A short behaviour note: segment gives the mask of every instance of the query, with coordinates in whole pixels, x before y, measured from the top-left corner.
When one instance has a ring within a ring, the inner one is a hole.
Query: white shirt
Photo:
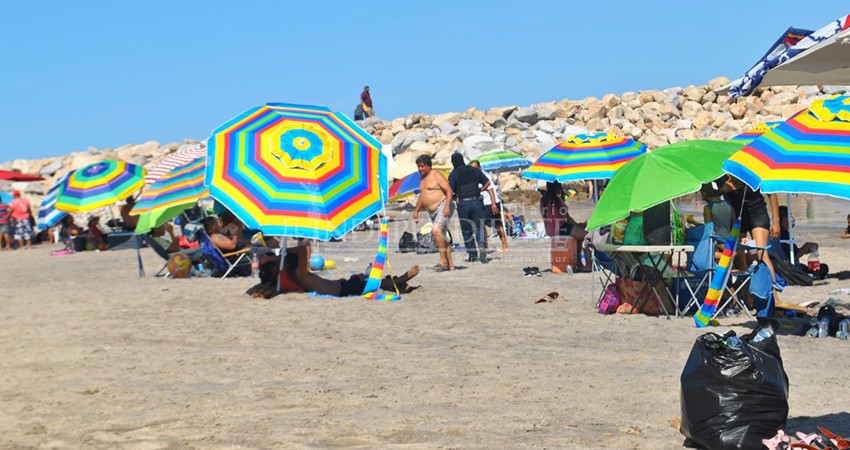
[[[490,189],[493,189],[494,195],[495,200],[497,204],[501,202],[499,195],[498,189],[491,175],[487,172],[483,172],[486,177],[490,183]],[[489,193],[486,191],[482,192],[483,200],[483,204],[486,206],[490,206],[492,202]],[[479,185],[480,188],[483,185]]]

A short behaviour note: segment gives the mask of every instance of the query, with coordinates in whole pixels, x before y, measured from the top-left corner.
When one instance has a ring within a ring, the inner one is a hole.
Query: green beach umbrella
[[[661,147],[636,157],[619,168],[614,174],[599,201],[587,225],[587,229],[595,229],[629,216],[630,212],[641,212],[651,207],[678,197],[698,191],[703,184],[714,180],[723,175],[723,162],[742,148],[744,144],[718,141],[699,140],[681,142]]]

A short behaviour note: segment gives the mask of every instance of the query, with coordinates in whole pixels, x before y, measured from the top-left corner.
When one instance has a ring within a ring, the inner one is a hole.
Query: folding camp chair
[[[164,260],[162,268],[153,276],[157,277],[162,276],[168,277],[171,275],[166,271],[170,255],[167,250],[160,246],[155,240],[151,238],[149,234],[137,234],[136,236],[137,254],[140,250],[140,248],[146,245],[153,250],[159,256]],[[139,252],[138,258],[139,272],[140,277],[145,275],[140,254]]]
[[[248,248],[228,253],[224,253],[219,249],[208,235],[205,230],[201,229],[197,232],[197,240],[201,246],[201,252],[210,262],[213,266],[216,272],[224,274],[220,277],[223,279],[229,275],[238,267],[250,266],[251,262],[250,257],[252,250]],[[228,258],[234,258],[232,261]]]
[[[591,244],[589,247],[591,251],[591,267],[592,271],[591,282],[591,298],[594,299],[597,307],[604,296],[607,286],[611,284],[615,284],[616,278],[621,275],[620,271],[612,258],[604,252],[599,251]],[[599,297],[595,295],[595,287],[598,282],[600,284],[601,290]]]
[[[688,260],[684,271],[680,271],[676,280],[677,285],[676,306],[678,315],[683,316],[693,307],[699,308],[702,298],[711,282],[711,278],[715,269],[715,241],[713,237],[714,225],[710,222],[688,230],[686,237],[686,244],[694,247],[694,251],[688,254]],[[681,307],[679,296],[683,289],[679,289],[683,284],[688,294],[689,298],[685,306]]]

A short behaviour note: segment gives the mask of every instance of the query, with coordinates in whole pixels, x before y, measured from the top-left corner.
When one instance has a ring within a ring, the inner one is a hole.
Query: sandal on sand
[[[837,450],[845,450],[850,449],[850,441],[849,441],[841,436],[839,436],[822,427],[817,427],[818,430],[833,443]]]
[[[439,272],[438,273],[451,270],[446,266],[443,266],[438,264],[434,266],[434,268],[435,272]]]
[[[831,448],[831,444],[824,440],[821,436],[816,433],[806,434],[802,432],[797,432],[796,435],[799,440],[799,442],[792,444],[791,448],[798,448],[806,450],[818,450]]]
[[[539,267],[533,266],[531,267],[527,267],[523,268],[524,277],[528,277],[535,276],[539,277],[542,276],[540,272]]]
[[[552,291],[543,296],[539,298],[535,301],[535,304],[546,302],[554,302],[559,297],[559,293],[555,291]]]
[[[763,439],[761,444],[769,450],[785,450],[790,448],[790,438],[785,434],[783,430],[779,430],[775,436],[769,439]]]

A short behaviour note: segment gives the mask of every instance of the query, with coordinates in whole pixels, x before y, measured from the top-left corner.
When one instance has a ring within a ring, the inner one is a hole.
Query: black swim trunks
[[[346,280],[340,282],[340,296],[342,297],[356,295],[361,295],[365,289],[367,281],[357,276],[353,276]]]

